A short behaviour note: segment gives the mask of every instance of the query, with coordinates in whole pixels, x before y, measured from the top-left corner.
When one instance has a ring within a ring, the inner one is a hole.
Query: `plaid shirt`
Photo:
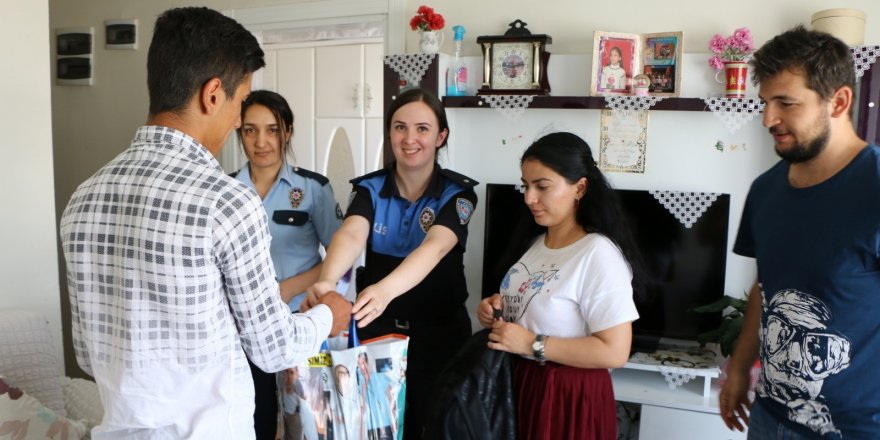
[[[103,423],[94,430],[93,437],[252,438],[253,386],[244,352],[265,371],[278,371],[296,364],[316,353],[330,330],[332,315],[324,305],[303,314],[292,314],[281,300],[269,251],[270,243],[266,214],[258,196],[243,184],[226,175],[210,152],[188,135],[163,126],[140,127],[130,148],[108,163],[76,190],[62,216],[60,230],[67,267],[74,347],[79,364],[97,380],[106,412]]]

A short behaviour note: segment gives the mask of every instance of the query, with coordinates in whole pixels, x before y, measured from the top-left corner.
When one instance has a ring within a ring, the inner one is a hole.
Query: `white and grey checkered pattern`
[[[215,158],[193,138],[167,127],[140,127],[130,148],[108,163],[78,188],[65,210],[60,224],[71,300],[74,347],[79,362],[87,372],[112,372],[120,378],[96,378],[104,387],[131,374],[147,372],[176,380],[225,364],[238,386],[250,383],[250,373],[241,349],[266,371],[278,371],[295,364],[316,353],[330,329],[330,311],[324,307],[304,315],[291,315],[287,306],[281,301],[269,251],[270,243],[266,215],[258,196],[244,185],[225,175]]]

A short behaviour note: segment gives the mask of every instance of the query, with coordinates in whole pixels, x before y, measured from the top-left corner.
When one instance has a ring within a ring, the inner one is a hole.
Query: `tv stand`
[[[747,434],[728,430],[719,416],[718,400],[720,368],[718,359],[708,351],[705,364],[697,361],[693,354],[698,350],[693,347],[663,347],[652,354],[635,353],[625,367],[611,371],[616,400],[640,404],[642,408],[639,429],[639,440],[670,439],[688,440],[721,439],[744,440]]]

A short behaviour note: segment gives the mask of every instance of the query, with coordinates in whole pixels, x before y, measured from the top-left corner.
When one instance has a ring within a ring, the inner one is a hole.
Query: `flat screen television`
[[[647,190],[615,190],[620,198],[624,214],[632,230],[636,244],[642,255],[644,269],[641,283],[636,283],[634,297],[640,318],[633,323],[633,351],[654,351],[661,338],[695,341],[698,334],[719,327],[722,314],[700,314],[689,311],[693,307],[710,303],[724,296],[730,194],[720,194],[689,228],[682,223]],[[482,296],[487,297],[497,292],[503,277],[525,247],[524,242],[536,225],[520,194],[512,184],[490,184],[486,187],[485,208],[486,216],[484,242]]]

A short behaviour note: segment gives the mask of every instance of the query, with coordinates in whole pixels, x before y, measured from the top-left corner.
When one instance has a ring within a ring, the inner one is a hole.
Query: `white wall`
[[[821,10],[836,8],[852,8],[867,12],[865,44],[880,44],[880,28],[876,25],[880,19],[880,3],[875,0],[747,0],[725,1],[686,0],[666,1],[639,0],[627,1],[537,0],[407,0],[407,19],[413,16],[419,5],[427,4],[445,17],[447,33],[451,33],[451,26],[461,24],[467,29],[465,50],[467,55],[476,55],[480,53],[474,41],[478,35],[501,35],[515,19],[522,19],[533,33],[550,35],[554,41],[548,48],[552,53],[573,54],[592,52],[593,30],[641,33],[651,32],[684,31],[684,52],[707,52],[708,41],[716,32],[728,36],[735,28],[746,26],[752,30],[756,43],[760,44],[785,29],[800,23],[809,26],[812,13]],[[418,35],[414,32],[407,32],[407,52],[418,52]],[[453,53],[452,34],[446,36],[442,52]]]
[[[0,175],[0,275],[0,308],[26,308],[43,314],[60,340],[61,333],[54,200],[49,73],[48,1],[10,0],[4,2],[4,13],[0,21],[0,41],[4,41],[4,68],[0,69],[0,95],[4,99],[0,109],[0,130],[3,134],[3,140],[0,144],[0,155],[3,159],[3,171]],[[59,342],[55,347],[60,360],[61,346]]]
[[[866,43],[877,43],[880,39],[880,27],[872,26],[880,16],[880,4],[874,0],[849,0],[844,4],[830,0],[783,0],[776,2],[761,0],[738,0],[735,4],[692,0],[673,2],[640,1],[607,3],[577,0],[536,1],[532,0],[406,0],[407,20],[421,4],[428,4],[445,16],[448,30],[454,24],[462,24],[468,29],[466,55],[478,55],[475,36],[501,34],[514,19],[522,18],[533,32],[550,34],[554,42],[548,47],[553,54],[588,54],[592,49],[593,30],[628,32],[684,31],[685,52],[707,52],[706,45],[713,33],[730,34],[736,27],[747,26],[752,30],[757,44],[798,23],[808,23],[811,12],[843,6],[867,12]],[[136,17],[140,22],[137,51],[107,51],[98,43],[94,54],[95,85],[91,87],[52,87],[52,131],[55,141],[55,179],[56,207],[63,208],[76,186],[111,158],[126,148],[136,128],[145,121],[148,103],[146,87],[146,56],[155,17],[166,9],[187,4],[179,0],[50,0],[50,27],[96,26],[96,41],[104,41],[103,20]],[[200,4],[221,10],[306,2],[287,0],[202,0]],[[14,41],[22,41],[21,35],[34,29],[49,32],[42,20],[36,26],[13,15],[4,17],[13,27],[0,30]],[[497,169],[475,170],[473,164],[457,163],[459,170],[487,182],[483,176],[498,173]],[[40,250],[40,261],[53,266],[39,269],[44,274],[54,268],[55,255],[52,249]],[[417,33],[406,31],[407,52],[417,52]],[[7,145],[32,145],[33,135],[49,135],[33,128],[22,134],[28,140]],[[26,79],[45,84],[45,62]],[[28,93],[28,102],[33,102],[33,91],[19,83],[11,86],[18,93]],[[12,106],[9,101],[5,111],[21,116],[21,99]],[[43,56],[49,49],[31,47],[28,40],[29,56]],[[35,162],[50,168],[49,151],[45,151],[42,158],[31,158]],[[36,178],[44,185],[51,185],[51,176],[39,177],[29,173],[26,178]],[[23,240],[10,228],[3,228],[5,234],[14,234],[15,242]],[[484,113],[480,113],[487,123],[501,122]],[[31,9],[38,8],[22,0],[12,0]],[[452,52],[450,37],[442,51]],[[13,175],[29,167],[13,167]],[[665,117],[652,118],[652,127]],[[478,146],[476,139],[469,139],[468,145]],[[41,219],[27,218],[30,226]],[[661,155],[666,150],[658,149],[654,154]],[[587,121],[587,127],[595,127],[595,123]],[[17,180],[12,187],[21,188]],[[26,273],[24,267],[16,273]]]

